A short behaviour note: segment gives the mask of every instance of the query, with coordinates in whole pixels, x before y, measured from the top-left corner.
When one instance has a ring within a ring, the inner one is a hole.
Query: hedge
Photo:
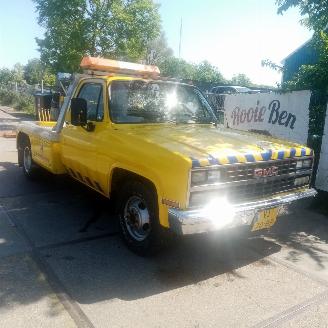
[[[18,92],[6,89],[0,89],[0,104],[6,106],[10,106],[20,111],[21,111],[25,112],[29,114],[33,114],[34,112],[34,98],[30,93],[24,92]]]

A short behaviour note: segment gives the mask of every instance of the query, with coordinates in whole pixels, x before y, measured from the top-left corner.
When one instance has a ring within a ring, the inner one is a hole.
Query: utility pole
[[[179,58],[181,58],[181,49],[182,35],[182,16],[181,19],[180,28],[180,32],[179,47]]]

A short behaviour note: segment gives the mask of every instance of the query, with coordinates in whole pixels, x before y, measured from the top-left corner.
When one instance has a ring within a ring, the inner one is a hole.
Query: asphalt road
[[[25,179],[17,165],[15,139],[0,137],[0,327],[196,327],[328,327],[328,218],[307,207],[308,203],[292,207],[289,215],[282,217],[271,231],[246,239],[242,236],[228,233],[217,235],[191,237],[181,241],[159,255],[148,259],[137,257],[128,251],[119,238],[114,218],[109,216],[107,200],[65,177],[55,177],[45,174],[37,181],[32,182]],[[6,130],[5,124],[15,125],[19,121],[2,112],[0,107],[0,130]]]

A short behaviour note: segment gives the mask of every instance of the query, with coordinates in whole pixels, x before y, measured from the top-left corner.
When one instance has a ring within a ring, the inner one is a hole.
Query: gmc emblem
[[[278,174],[278,167],[274,166],[266,168],[259,168],[254,170],[254,177],[258,178],[263,177],[268,177],[277,176]]]

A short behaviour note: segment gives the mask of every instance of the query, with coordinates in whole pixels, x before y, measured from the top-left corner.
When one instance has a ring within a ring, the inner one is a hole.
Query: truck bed
[[[27,135],[30,141],[32,153],[33,160],[39,165],[43,167],[53,173],[57,174],[61,174],[67,172],[61,163],[60,142],[60,133],[53,129],[57,122],[31,121],[23,121],[18,125],[17,130],[17,139],[19,144],[20,136]]]

